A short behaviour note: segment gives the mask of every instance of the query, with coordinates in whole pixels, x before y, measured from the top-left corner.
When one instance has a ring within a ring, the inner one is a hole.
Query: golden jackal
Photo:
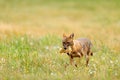
[[[78,57],[80,58],[81,57],[84,55],[86,58],[86,66],[88,66],[89,58],[90,54],[92,57],[93,54],[91,49],[92,45],[91,41],[89,39],[85,38],[80,38],[76,40],[73,40],[74,36],[74,33],[70,34],[72,35],[66,36],[67,35],[63,34],[63,40],[62,41],[63,47],[62,51],[66,50],[68,52],[64,52],[67,53],[67,54],[70,58],[70,64],[73,64],[74,60],[73,62],[73,58]],[[69,53],[68,49],[70,46],[71,50]],[[76,63],[75,66],[77,66]]]

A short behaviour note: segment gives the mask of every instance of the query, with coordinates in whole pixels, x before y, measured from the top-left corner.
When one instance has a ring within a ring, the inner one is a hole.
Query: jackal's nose
[[[63,48],[66,50],[68,48]]]

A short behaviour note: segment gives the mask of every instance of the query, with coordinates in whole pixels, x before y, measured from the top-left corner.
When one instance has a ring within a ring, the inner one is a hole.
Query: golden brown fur
[[[92,44],[90,40],[86,38],[80,38],[76,40],[73,40],[74,36],[73,32],[70,36],[65,36],[67,35],[63,34],[63,40],[62,41],[64,50],[66,50],[70,47],[71,48],[71,52],[68,53],[67,51],[67,53],[70,58],[70,64],[73,64],[74,63],[73,58],[77,57],[81,58],[79,57],[85,56],[86,58],[86,66],[88,66],[89,60],[89,56],[92,55],[93,55],[92,50],[91,51]],[[75,66],[77,66],[76,63]]]

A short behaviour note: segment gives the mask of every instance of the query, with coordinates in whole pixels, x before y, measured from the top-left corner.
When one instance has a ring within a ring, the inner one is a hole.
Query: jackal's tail
[[[93,52],[92,51],[90,55],[93,56]]]

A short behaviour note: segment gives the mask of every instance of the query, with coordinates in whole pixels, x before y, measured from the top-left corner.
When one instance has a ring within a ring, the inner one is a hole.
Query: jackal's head
[[[64,33],[63,36],[62,43],[63,47],[65,50],[69,48],[71,46],[73,46],[73,41],[74,33],[70,34],[69,36],[66,36]]]

